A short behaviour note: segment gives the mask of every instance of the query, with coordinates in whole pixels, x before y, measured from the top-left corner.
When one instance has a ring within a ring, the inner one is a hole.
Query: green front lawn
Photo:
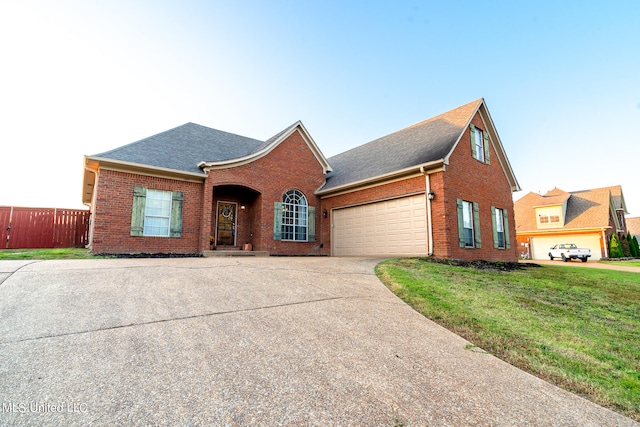
[[[95,258],[95,256],[91,255],[87,249],[81,248],[61,248],[57,249],[0,249],[0,260],[27,260],[31,259],[38,260],[65,259],[86,259]]]
[[[516,366],[567,390],[640,421],[640,273],[561,266],[524,267],[511,271],[449,265],[422,259],[397,259],[383,262],[376,267],[377,275],[392,291],[420,313],[465,338],[473,344]]]
[[[622,266],[635,267],[640,267],[640,261],[600,261],[601,263],[606,264],[618,265]]]

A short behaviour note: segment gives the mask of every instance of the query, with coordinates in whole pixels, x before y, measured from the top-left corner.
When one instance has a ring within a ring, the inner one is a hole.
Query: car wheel
[[[548,255],[551,261],[555,260],[554,259],[554,256],[550,255],[552,254],[550,252],[549,255]]]
[[[562,259],[563,262],[567,262],[568,260],[568,258],[563,254],[561,255]]]
[[[588,260],[586,257],[581,259],[583,263],[584,262],[587,262]]]

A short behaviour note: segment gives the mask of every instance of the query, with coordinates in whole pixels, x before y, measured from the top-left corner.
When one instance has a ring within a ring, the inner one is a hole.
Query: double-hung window
[[[184,196],[182,192],[158,190],[141,187],[135,187],[132,208],[130,235],[135,236],[166,237],[181,237],[182,233],[182,212]]]
[[[479,208],[478,203],[466,201],[461,199],[457,199],[458,226],[459,240],[459,246],[462,248],[481,248],[481,238],[479,216]]]
[[[504,220],[503,209],[495,209],[494,217],[496,228],[496,239],[498,248],[505,248]]]
[[[490,162],[490,156],[489,139],[488,134],[479,128],[472,124],[470,126],[470,137],[471,141],[472,157],[477,160],[484,163],[489,164]]]
[[[153,236],[168,237],[170,229],[171,207],[172,196],[171,192],[166,191],[147,189],[144,221],[143,232],[143,236]]]
[[[491,207],[492,214],[493,236],[494,244],[494,248],[499,249],[506,249],[510,248],[507,211],[501,208]]]

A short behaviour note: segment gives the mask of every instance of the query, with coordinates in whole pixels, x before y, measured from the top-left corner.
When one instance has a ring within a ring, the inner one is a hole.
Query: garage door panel
[[[337,209],[332,212],[332,254],[338,256],[387,255],[423,255],[427,253],[426,212],[425,199],[424,195],[409,197],[342,209]]]

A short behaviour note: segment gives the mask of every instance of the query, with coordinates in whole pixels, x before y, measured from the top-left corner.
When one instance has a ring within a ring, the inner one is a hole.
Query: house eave
[[[202,173],[190,172],[173,169],[154,166],[105,158],[97,157],[85,157],[87,161],[93,161],[99,163],[99,168],[137,173],[143,173],[156,176],[195,181],[202,181],[207,177],[207,173]]]
[[[539,230],[526,230],[520,231],[516,230],[516,235],[529,235],[533,236],[538,235],[548,235],[552,234],[556,235],[561,234],[575,234],[589,232],[600,232],[612,228],[609,226],[601,226],[599,227],[594,227],[566,228],[551,229]]]
[[[392,172],[361,180],[326,189],[317,190],[315,195],[324,196],[334,195],[336,193],[342,193],[355,191],[363,187],[369,186],[380,183],[393,180],[397,178],[416,173],[416,174],[431,173],[436,172],[443,169],[445,164],[444,159],[440,159],[438,160]]]

